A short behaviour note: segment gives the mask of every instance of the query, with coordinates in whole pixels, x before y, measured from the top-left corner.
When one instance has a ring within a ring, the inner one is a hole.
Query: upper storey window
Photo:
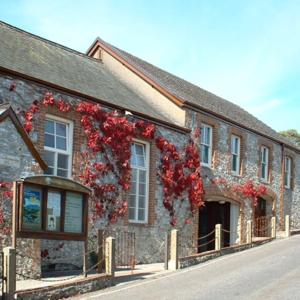
[[[268,181],[269,179],[269,148],[262,146],[261,149],[261,177],[264,181]]]
[[[208,125],[204,124],[202,124],[201,127],[201,162],[203,166],[206,166],[211,167],[212,161],[212,127]]]
[[[240,149],[241,141],[240,137],[236,136],[237,135],[232,135],[231,138],[231,147],[232,165],[232,173],[236,175],[239,175],[240,173]]]
[[[72,143],[72,122],[67,121],[56,117],[48,116],[45,121],[44,136],[44,157],[48,165],[48,169],[44,172],[47,174],[65,177],[71,177],[71,165]]]
[[[291,188],[291,182],[292,161],[290,157],[286,156],[285,158],[284,173],[285,187],[287,188]]]

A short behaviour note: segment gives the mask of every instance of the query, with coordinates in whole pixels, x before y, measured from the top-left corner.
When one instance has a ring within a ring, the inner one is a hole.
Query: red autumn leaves
[[[199,131],[197,130],[183,151],[180,154],[175,145],[169,142],[164,137],[158,137],[156,140],[156,145],[161,153],[161,164],[159,168],[159,176],[163,184],[163,202],[164,206],[169,212],[171,219],[171,225],[175,227],[177,222],[176,209],[176,201],[184,201],[187,193],[187,196],[191,213],[193,214],[204,204],[203,199],[204,192],[202,179],[200,172],[200,163],[199,150],[195,141],[199,136]],[[186,224],[191,224],[190,220],[186,220]]]
[[[48,92],[46,92],[42,101],[40,102],[46,107],[51,106],[55,106],[55,104],[59,111],[65,112],[69,112],[71,110],[71,106],[69,103],[65,102],[60,98],[57,100],[55,100],[52,93]],[[29,133],[33,130],[33,120],[34,114],[36,114],[40,109],[39,105],[40,105],[39,101],[35,100],[31,105],[29,109],[25,114],[24,117],[25,121],[23,126],[26,132]]]
[[[92,188],[93,192],[92,197],[94,215],[92,219],[99,217],[107,216],[110,222],[116,222],[118,218],[126,213],[128,208],[127,200],[124,196],[126,192],[130,189],[131,177],[131,169],[130,165],[131,153],[131,145],[134,138],[143,138],[150,139],[154,137],[155,129],[154,125],[143,121],[133,122],[121,115],[116,111],[112,112],[108,112],[101,108],[99,105],[85,102],[81,102],[76,109],[82,116],[80,121],[87,138],[87,150],[85,153],[85,163],[80,177],[86,185]],[[110,178],[110,183],[104,183],[103,177]],[[101,155],[101,162],[97,161]]]
[[[92,188],[93,192],[92,199],[94,215],[92,219],[106,215],[111,222],[117,221],[118,217],[124,215],[127,211],[128,205],[124,195],[130,189],[131,177],[130,161],[131,157],[131,143],[134,138],[141,138],[149,140],[155,140],[157,146],[161,153],[162,157],[158,175],[162,181],[164,194],[163,204],[170,213],[172,226],[176,224],[174,208],[174,201],[179,198],[186,192],[190,205],[190,209],[193,214],[203,203],[203,186],[200,174],[200,164],[198,150],[192,139],[182,153],[178,152],[175,146],[162,137],[155,138],[156,125],[143,121],[131,121],[116,111],[110,112],[103,109],[100,105],[87,102],[81,102],[75,107],[64,101],[60,98],[56,100],[51,92],[46,92],[41,102],[34,101],[25,115],[24,129],[29,133],[33,130],[33,117],[39,110],[41,105],[46,106],[56,106],[58,110],[67,113],[73,109],[81,114],[81,124],[87,138],[86,145],[86,150],[83,154],[80,177],[84,184]],[[114,178],[108,183],[103,181],[103,177]],[[200,130],[195,131],[194,139],[199,137]],[[98,161],[101,156],[101,162]]]
[[[230,185],[226,179],[224,178],[221,178],[217,179],[213,179],[211,180],[212,184],[214,184],[220,186],[225,186],[229,189],[234,193],[240,194],[242,196],[251,199],[255,207],[257,204],[258,198],[262,196],[267,194],[267,188],[265,185],[261,184],[256,184],[251,180],[249,180],[243,184],[236,184]]]

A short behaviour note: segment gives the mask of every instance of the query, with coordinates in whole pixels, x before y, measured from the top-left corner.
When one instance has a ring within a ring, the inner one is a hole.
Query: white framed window
[[[203,166],[211,167],[212,159],[212,126],[206,125],[207,124],[202,124],[201,127],[201,162]]]
[[[45,174],[54,175],[64,177],[71,177],[72,156],[73,130],[73,122],[54,116],[46,115],[44,131],[44,158],[48,165],[48,168],[45,172]]]
[[[132,173],[131,186],[129,194],[129,222],[138,223],[145,223],[148,221],[148,217],[149,179],[149,143],[134,140],[131,146],[131,165]]]
[[[287,188],[291,188],[291,175],[292,165],[292,161],[290,157],[286,156],[285,157],[284,173],[285,187]]]
[[[235,135],[231,135],[231,150],[232,164],[231,169],[232,167],[232,173],[236,175],[239,175],[240,173],[240,149],[241,141],[240,137],[239,137]]]
[[[269,179],[269,148],[262,146],[261,149],[261,177],[264,181],[268,181]]]

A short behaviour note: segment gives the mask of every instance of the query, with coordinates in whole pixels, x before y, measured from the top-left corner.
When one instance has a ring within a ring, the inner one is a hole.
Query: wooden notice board
[[[45,239],[72,240],[85,241],[87,237],[88,223],[88,199],[90,191],[88,188],[79,183],[69,179],[55,176],[43,175],[45,176],[33,176],[17,181],[15,185],[16,190],[15,205],[16,213],[15,211],[16,220],[15,218],[16,237],[28,238]]]

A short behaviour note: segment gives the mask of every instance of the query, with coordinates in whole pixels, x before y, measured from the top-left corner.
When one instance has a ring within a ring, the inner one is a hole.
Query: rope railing
[[[199,238],[198,239],[198,240],[202,240],[202,239],[206,238],[214,233],[215,233],[215,229],[213,230],[209,233],[206,235]]]
[[[203,244],[201,244],[197,247],[200,247],[198,248],[203,247],[210,244],[215,241],[215,238],[211,239],[210,241]]]
[[[227,230],[223,228],[221,230],[226,233],[232,234],[237,233],[237,234],[241,232],[238,230]]]

